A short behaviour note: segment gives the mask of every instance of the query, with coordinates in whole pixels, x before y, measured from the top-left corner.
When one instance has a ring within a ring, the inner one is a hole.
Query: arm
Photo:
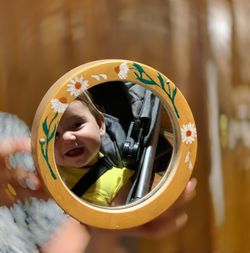
[[[8,168],[5,159],[8,155],[19,151],[30,152],[31,148],[30,141],[29,139],[17,138],[19,139],[9,139],[1,140],[0,147],[0,171],[1,175],[0,180],[0,207],[5,205],[10,206],[18,200],[24,200],[31,197],[35,197],[39,199],[44,199],[46,200],[50,197],[36,172],[27,172],[20,168],[15,169],[15,170]],[[80,253],[84,251],[89,241],[89,233],[87,227],[70,217],[66,217],[58,227],[54,233],[46,243],[39,248],[41,253],[53,253],[55,252],[66,253],[70,252],[75,253]]]

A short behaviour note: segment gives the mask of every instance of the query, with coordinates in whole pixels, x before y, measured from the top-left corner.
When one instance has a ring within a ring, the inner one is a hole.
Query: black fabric
[[[95,165],[89,169],[89,171],[73,186],[72,191],[74,193],[79,197],[80,197],[97,181],[99,177],[100,177],[106,172],[113,167],[113,163],[112,162],[109,158],[104,156],[105,157],[101,157]]]
[[[173,149],[172,146],[168,140],[161,134],[160,133],[158,140],[155,159],[154,164],[154,172],[158,172],[165,171],[171,159]]]
[[[125,132],[127,132],[129,127],[130,122],[134,119],[133,113],[132,111],[130,99],[128,91],[128,87],[122,82],[118,81],[114,81],[112,82],[104,83],[100,85],[92,87],[88,90],[92,97],[94,102],[101,110],[104,113],[111,115],[119,120],[120,123]]]

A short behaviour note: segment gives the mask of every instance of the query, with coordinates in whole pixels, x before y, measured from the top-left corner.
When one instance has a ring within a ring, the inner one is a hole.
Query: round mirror
[[[32,128],[32,144],[36,162],[41,175],[50,193],[57,203],[67,212],[81,222],[97,227],[117,229],[133,227],[149,221],[159,215],[175,201],[183,190],[192,173],[196,155],[197,144],[196,129],[193,117],[187,102],[173,83],[161,73],[150,67],[140,63],[124,60],[103,60],[85,64],[69,72],[56,82],[47,93],[38,108]]]

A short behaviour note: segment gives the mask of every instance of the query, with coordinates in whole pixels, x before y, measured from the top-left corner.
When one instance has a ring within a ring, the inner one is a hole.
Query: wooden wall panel
[[[214,16],[214,21],[217,21],[217,27],[225,28],[219,33],[215,31],[211,36],[211,40],[217,45],[213,47],[212,54],[217,69],[219,84],[219,97],[220,105],[219,110],[221,121],[220,125],[221,135],[221,145],[223,181],[223,199],[220,201],[224,203],[223,223],[217,224],[213,227],[214,235],[214,251],[223,253],[232,252],[242,252],[247,253],[250,249],[250,234],[249,225],[250,221],[249,217],[250,207],[250,191],[249,187],[250,179],[250,162],[249,158],[250,150],[250,142],[248,137],[250,129],[250,77],[248,71],[245,70],[250,68],[249,55],[249,48],[250,32],[248,24],[248,15],[250,8],[249,1],[211,1],[212,6],[217,7],[217,15],[220,13],[220,16]],[[218,207],[213,204],[213,209],[216,216]],[[224,17],[223,20],[218,18]]]
[[[9,3],[2,1],[1,16],[1,43],[3,52],[2,63],[3,74],[7,79],[1,83],[1,87],[7,86],[9,91],[15,98],[15,105],[4,95],[2,109],[18,114],[31,124],[33,116],[39,100],[51,84],[64,73],[72,68],[89,61],[104,58],[128,58],[144,62],[172,76],[171,39],[164,21],[168,17],[161,5],[161,0],[153,4],[149,1],[146,5],[144,2],[136,1],[117,2],[111,5],[106,1],[95,2],[91,1],[43,1],[38,3],[17,0]],[[28,106],[25,98],[31,94]]]
[[[198,155],[194,175],[198,178],[197,197],[187,206],[186,210],[189,216],[189,220],[187,225],[184,229],[157,241],[141,241],[140,250],[145,253],[154,252],[175,253],[183,252],[188,253],[199,252],[208,253],[212,252],[212,236],[211,231],[213,219],[210,207],[210,197],[208,181],[210,163],[210,159],[208,131],[208,118],[207,105],[206,80],[207,39],[207,26],[205,17],[206,15],[206,1],[192,1],[184,5],[184,9],[180,8],[180,2],[176,1],[171,6],[175,11],[171,18],[172,24],[175,29],[173,41],[178,41],[177,45],[173,44],[172,49],[174,53],[173,57],[180,65],[176,65],[175,73],[180,73],[180,77],[176,76],[177,80],[179,77],[184,83],[181,84],[182,90],[189,102],[195,117],[197,125],[199,147],[198,148]],[[177,51],[179,50],[184,53],[181,54]]]

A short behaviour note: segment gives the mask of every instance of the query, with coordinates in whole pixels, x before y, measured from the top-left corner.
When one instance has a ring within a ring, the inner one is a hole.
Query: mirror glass
[[[166,177],[173,152],[173,147],[175,143],[172,124],[169,115],[163,108],[160,101],[151,91],[135,83],[118,81],[111,81],[90,88],[70,104],[64,113],[58,125],[54,144],[55,158],[60,176],[67,187],[83,201],[102,207],[121,207],[141,201],[152,193],[159,185],[160,180]]]

